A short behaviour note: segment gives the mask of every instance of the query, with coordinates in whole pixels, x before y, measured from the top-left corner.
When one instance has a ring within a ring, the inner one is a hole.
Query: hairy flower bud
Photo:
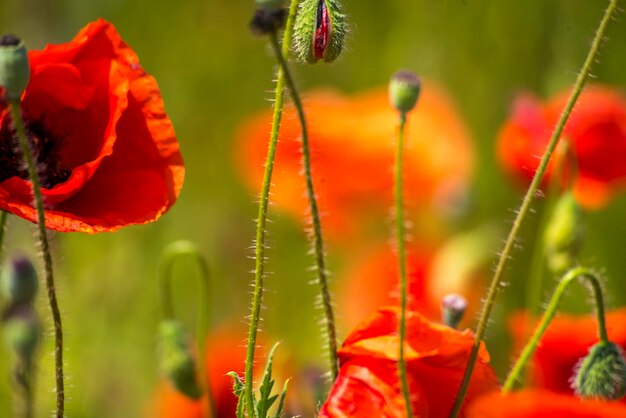
[[[3,296],[13,304],[32,304],[35,298],[38,290],[38,279],[36,270],[28,258],[18,255],[8,260],[3,269],[0,278],[0,287]]]
[[[21,306],[14,310],[4,319],[3,328],[3,336],[6,344],[11,351],[15,352],[22,362],[29,364],[33,359],[40,340],[41,332],[41,325],[37,315],[32,306]]]
[[[159,327],[160,359],[160,367],[162,372],[168,379],[174,388],[191,399],[200,399],[201,393],[196,372],[195,362],[187,347],[186,340],[186,335],[181,325],[177,322],[173,320],[162,321]]]
[[[320,60],[327,62],[333,62],[340,54],[343,48],[346,32],[345,15],[341,13],[341,8],[337,0],[303,0],[294,26],[295,48],[302,61],[313,64]]]
[[[452,328],[456,328],[463,318],[468,305],[467,300],[463,296],[456,294],[449,294],[444,297],[442,301],[442,322]]]
[[[395,73],[392,77],[389,86],[389,98],[392,105],[395,108],[400,112],[405,113],[414,109],[421,91],[421,83],[419,77],[413,72],[405,70],[402,70]]]
[[[0,37],[0,87],[4,88],[7,99],[12,100],[19,99],[28,84],[30,77],[30,67],[26,49],[23,42],[17,36],[8,34]]]
[[[582,221],[582,212],[572,193],[567,191],[556,203],[544,233],[544,245],[546,258],[550,271],[556,275],[561,275],[573,266],[576,262],[576,258],[579,252],[583,236]]]
[[[583,398],[588,398],[606,400],[616,400],[622,398],[626,393],[626,360],[623,352],[621,348],[615,344],[610,342],[600,342],[595,345],[589,350],[589,354],[578,363],[573,381],[573,387],[577,395]]]

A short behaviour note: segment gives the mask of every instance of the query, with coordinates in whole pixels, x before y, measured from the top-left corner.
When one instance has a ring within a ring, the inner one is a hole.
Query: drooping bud
[[[160,367],[162,372],[168,379],[174,388],[191,399],[200,399],[201,392],[196,372],[195,362],[187,347],[186,334],[180,324],[173,320],[166,320],[161,323],[159,327],[160,359]]]
[[[582,218],[582,212],[572,193],[567,191],[559,199],[555,205],[544,233],[544,244],[546,259],[550,271],[556,275],[561,275],[574,266],[580,249],[583,237]]]
[[[389,98],[392,105],[395,108],[400,112],[406,113],[414,109],[420,94],[421,88],[421,83],[419,77],[413,72],[405,70],[402,70],[395,73],[390,80],[389,89]]]
[[[442,309],[442,322],[452,328],[456,329],[463,318],[468,305],[467,300],[463,296],[456,294],[449,294],[443,298],[441,307]]]
[[[9,260],[5,265],[0,276],[0,287],[3,296],[13,304],[32,304],[35,298],[38,290],[38,279],[36,270],[28,258],[20,255],[16,255]]]
[[[593,346],[589,351],[588,355],[578,363],[573,380],[573,388],[578,397],[605,400],[616,400],[622,398],[626,393],[626,360],[622,349],[614,343],[608,342],[600,342]]]
[[[249,25],[251,31],[254,35],[261,36],[268,35],[276,32],[284,27],[287,16],[287,10],[283,8],[274,8],[268,7],[258,7]]]
[[[255,0],[257,7],[262,8],[274,10],[283,8],[285,6],[286,2],[285,0]]]
[[[7,99],[12,100],[19,99],[27,86],[30,78],[30,67],[26,49],[24,43],[15,35],[8,34],[0,37],[0,87],[4,88]]]
[[[302,61],[313,64],[320,60],[327,62],[334,62],[342,51],[346,33],[345,15],[341,12],[341,8],[337,0],[303,0],[294,26],[294,32],[295,48]]]
[[[5,342],[11,351],[15,352],[22,362],[29,364],[33,359],[40,340],[41,332],[41,325],[37,315],[32,306],[20,306],[13,311],[4,319],[3,328],[3,334]]]

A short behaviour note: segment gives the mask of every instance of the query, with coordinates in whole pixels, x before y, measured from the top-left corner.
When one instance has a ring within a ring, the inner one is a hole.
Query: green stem
[[[398,328],[399,338],[399,356],[397,364],[398,371],[401,383],[401,388],[404,399],[406,412],[407,417],[411,418],[413,414],[406,368],[404,348],[406,336],[407,283],[406,262],[405,235],[405,226],[403,192],[403,163],[404,133],[406,122],[406,113],[401,112],[398,133],[395,170],[395,194],[396,228],[396,237],[398,248],[398,256],[400,279],[400,286],[401,306],[400,319]]]
[[[7,221],[8,217],[8,212],[4,211],[5,210],[0,210],[0,266],[2,263],[2,258],[4,239],[6,228]]]
[[[337,342],[337,336],[331,297],[328,284],[322,228],[312,177],[311,160],[307,124],[303,104],[285,58],[280,49],[276,48],[277,59],[284,73],[287,86],[290,92],[292,100],[296,109],[301,127],[302,145],[302,158],[304,170],[307,194],[312,218],[313,233],[311,237],[311,243],[315,257],[317,280],[319,286],[324,318],[324,324],[328,348],[328,358],[330,365],[332,381],[336,380],[338,373]]]
[[[249,418],[254,418],[255,412],[253,390],[253,373],[257,334],[259,326],[261,305],[262,304],[265,260],[265,241],[267,217],[269,202],[269,195],[280,126],[284,99],[285,75],[283,67],[279,66],[277,73],[277,79],[275,91],[273,117],[259,205],[256,228],[255,251],[255,276],[245,365],[244,384],[244,396],[246,410]],[[270,42],[276,54],[284,56],[288,55],[290,45],[293,34],[293,27],[297,13],[299,0],[292,0],[287,21],[281,50],[276,33],[269,34]]]
[[[165,319],[171,319],[175,318],[172,297],[172,280],[174,263],[179,257],[190,256],[197,262],[200,270],[199,281],[200,293],[198,307],[198,314],[196,335],[197,357],[198,368],[201,372],[201,383],[205,390],[209,406],[205,411],[205,418],[216,417],[215,401],[210,383],[210,375],[206,361],[206,340],[209,323],[209,305],[210,289],[209,268],[205,259],[195,245],[188,241],[178,241],[169,245],[163,253],[160,269],[161,296],[162,300],[163,314]]]
[[[551,298],[547,308],[540,322],[508,376],[502,388],[503,393],[510,392],[522,374],[525,367],[535,351],[541,339],[557,312],[558,307],[565,291],[570,284],[576,279],[586,279],[590,285],[595,301],[597,316],[600,342],[608,343],[608,338],[605,320],[605,311],[603,297],[600,282],[593,272],[587,268],[577,267],[570,270],[561,280]]]
[[[450,418],[456,418],[459,414],[465,398],[479,351],[480,345],[484,337],[491,312],[494,304],[506,263],[509,258],[521,225],[529,210],[532,202],[542,180],[551,157],[558,143],[563,130],[573,108],[580,95],[589,76],[591,68],[599,49],[609,22],[617,9],[618,0],[610,0],[593,40],[591,47],[580,72],[577,77],[573,90],[561,115],[539,165],[518,212],[499,258],[495,272],[491,282],[476,331],[473,344],[462,381],[450,414]]]
[[[57,301],[51,252],[45,224],[45,213],[39,177],[33,158],[32,150],[27,138],[21,113],[20,100],[11,100],[11,113],[21,150],[27,166],[30,180],[31,180],[35,206],[37,213],[37,227],[45,273],[45,281],[49,303],[53,319],[55,340],[56,399],[56,418],[64,418],[65,391],[64,387],[63,356],[63,336],[61,316]]]

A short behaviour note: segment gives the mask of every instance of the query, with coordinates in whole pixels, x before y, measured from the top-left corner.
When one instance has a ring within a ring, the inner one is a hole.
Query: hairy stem
[[[411,400],[406,368],[404,348],[406,335],[407,282],[405,237],[405,224],[403,194],[403,165],[404,133],[406,122],[406,114],[401,111],[398,132],[395,171],[395,188],[394,192],[395,198],[396,226],[396,239],[398,247],[398,258],[400,278],[400,288],[401,306],[400,319],[398,327],[399,339],[399,355],[397,366],[401,384],[401,388],[405,404],[406,414],[409,418],[413,416]]]
[[[610,0],[593,40],[592,44],[581,70],[577,77],[573,89],[566,105],[562,112],[535,174],[531,183],[525,195],[499,258],[496,269],[489,288],[476,331],[473,344],[462,381],[450,414],[450,418],[456,418],[459,414],[468,389],[478,355],[480,345],[484,337],[489,319],[502,279],[502,275],[522,223],[528,212],[545,173],[551,157],[558,143],[565,125],[575,104],[579,97],[589,76],[591,68],[602,42],[608,24],[617,9],[618,0]]]
[[[553,294],[541,320],[529,341],[526,345],[507,378],[502,388],[503,393],[511,391],[516,383],[522,375],[523,371],[536,349],[541,339],[555,315],[563,295],[568,286],[576,279],[584,279],[589,283],[595,302],[599,332],[599,338],[601,342],[608,342],[608,338],[605,320],[605,313],[603,297],[601,286],[599,280],[591,270],[581,267],[577,267],[570,270],[563,278],[558,285]]]
[[[39,176],[36,169],[31,147],[28,141],[22,118],[19,99],[11,101],[11,113],[21,150],[28,169],[29,177],[32,183],[32,188],[37,216],[38,233],[45,272],[45,281],[49,303],[53,319],[55,342],[56,399],[56,418],[64,418],[65,397],[63,363],[63,333],[61,316],[57,300],[51,252],[45,222],[45,214]]]

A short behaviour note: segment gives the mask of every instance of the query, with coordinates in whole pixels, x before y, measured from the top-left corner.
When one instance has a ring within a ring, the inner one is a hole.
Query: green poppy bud
[[[406,113],[414,109],[420,94],[421,88],[421,83],[419,77],[413,72],[405,70],[402,70],[395,73],[391,79],[389,86],[389,98],[392,105],[395,108],[400,112]]]
[[[556,275],[561,275],[574,266],[580,249],[583,237],[582,218],[582,212],[573,195],[571,192],[566,192],[559,199],[555,205],[544,233],[544,245],[546,260],[550,271]]]
[[[191,399],[200,399],[201,393],[196,372],[195,362],[187,347],[186,340],[186,334],[180,324],[173,320],[162,321],[159,327],[160,359],[160,367],[162,372],[168,379],[174,388]]]
[[[468,305],[467,301],[463,296],[456,294],[449,294],[444,297],[442,301],[442,322],[452,328],[456,329],[463,318]]]
[[[12,304],[32,304],[36,296],[38,289],[38,279],[36,270],[28,258],[18,255],[10,259],[5,265],[0,276],[0,288],[4,297],[9,300]]]
[[[8,34],[0,37],[0,86],[4,88],[7,99],[12,100],[19,99],[28,84],[30,77],[30,67],[26,49],[23,42],[17,36]]]
[[[41,333],[41,326],[36,313],[31,306],[21,306],[11,312],[4,320],[3,327],[3,336],[6,344],[10,350],[16,353],[20,360],[26,363],[30,363],[34,357],[37,348],[39,344]]]
[[[600,342],[595,345],[589,350],[589,354],[581,360],[577,366],[573,382],[573,387],[577,395],[583,398],[588,398],[606,400],[616,400],[622,398],[626,393],[626,360],[620,347],[613,343],[609,342]]]
[[[341,8],[337,0],[303,0],[300,5],[300,9],[295,22],[294,29],[295,48],[302,61],[313,64],[320,60],[327,62],[333,62],[340,54],[343,48],[346,32],[345,15],[341,13]]]

